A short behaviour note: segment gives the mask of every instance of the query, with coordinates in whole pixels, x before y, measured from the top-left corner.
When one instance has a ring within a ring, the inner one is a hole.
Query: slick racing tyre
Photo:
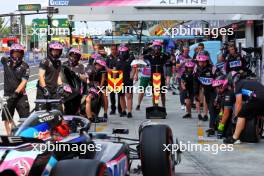
[[[142,170],[143,176],[173,176],[175,172],[174,171],[174,156],[171,151],[167,151],[165,147],[165,145],[172,144],[173,142],[173,137],[171,129],[166,125],[148,125],[143,128],[140,134],[139,154],[141,159]]]
[[[85,160],[78,159],[74,160],[64,160],[60,161],[52,168],[51,172],[51,176],[109,176],[111,175],[107,173],[107,168],[105,164],[99,161],[95,160]]]
[[[255,117],[249,120],[247,119],[245,128],[242,133],[240,139],[243,142],[255,143],[259,142],[262,136],[263,130],[263,119],[260,117]]]

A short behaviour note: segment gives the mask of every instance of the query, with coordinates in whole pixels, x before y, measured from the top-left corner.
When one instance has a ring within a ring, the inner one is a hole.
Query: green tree
[[[0,18],[0,37],[8,37],[10,33],[11,28],[6,26],[5,27],[5,22],[4,18]]]
[[[1,30],[4,24],[4,18],[1,18],[0,16],[0,28]]]
[[[8,37],[9,36],[11,32],[11,28],[9,27],[4,27],[0,29],[0,37]]]

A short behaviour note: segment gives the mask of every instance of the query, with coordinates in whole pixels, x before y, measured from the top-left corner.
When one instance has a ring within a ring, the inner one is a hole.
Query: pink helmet
[[[121,46],[117,49],[121,52],[125,52],[129,50],[128,47],[124,46]]]
[[[12,44],[10,48],[10,57],[11,57],[13,61],[21,61],[23,59],[24,55],[24,47],[20,44],[14,43],[16,44]],[[17,51],[21,53],[22,54],[21,57],[14,58],[13,56],[13,52],[14,52]]]
[[[81,54],[80,50],[76,48],[72,48],[71,50],[70,48],[69,54],[72,54],[70,53],[81,55]]]
[[[91,58],[94,59],[101,58],[103,56],[99,55],[101,54],[95,53],[91,55]]]
[[[185,63],[185,67],[190,68],[194,68],[195,67],[195,63],[191,61]]]
[[[98,64],[104,67],[106,66],[106,62],[101,58],[97,58],[96,60],[95,58],[94,64]]]
[[[199,60],[201,62],[209,60],[209,57],[207,55],[201,54],[199,56],[198,54],[196,58],[198,62]]]
[[[11,45],[10,50],[11,51],[23,51],[24,53],[24,48],[21,44],[15,43]]]
[[[52,49],[62,50],[63,48],[63,46],[60,42],[54,41],[49,44],[49,48]]]
[[[152,46],[162,46],[162,43],[160,41],[156,40],[154,42],[153,40]]]
[[[212,86],[214,87],[223,86],[224,88],[227,87],[228,83],[228,80],[225,75],[224,75],[217,77],[214,81],[213,79]]]
[[[213,80],[212,85],[214,87],[216,87],[227,84],[228,81],[226,80]]]
[[[99,93],[99,92],[96,88],[92,87],[89,89],[89,93],[95,94],[98,95]]]

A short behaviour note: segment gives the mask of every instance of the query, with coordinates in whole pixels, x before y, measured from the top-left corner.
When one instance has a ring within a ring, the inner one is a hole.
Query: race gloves
[[[48,89],[45,87],[43,87],[42,90],[43,90],[43,94],[45,98],[49,98],[50,97],[50,93]]]

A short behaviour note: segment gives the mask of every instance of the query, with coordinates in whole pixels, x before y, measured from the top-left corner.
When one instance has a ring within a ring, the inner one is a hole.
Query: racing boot
[[[208,119],[208,116],[206,115],[205,114],[202,120],[205,121],[209,120]]]
[[[133,113],[129,112],[128,111],[127,118],[132,118],[132,114]]]
[[[125,117],[127,115],[126,111],[124,111],[120,113],[120,117]]]
[[[198,114],[198,118],[199,120],[203,120],[203,118],[201,114]]]
[[[191,114],[188,113],[186,114],[181,118],[185,118],[183,119],[187,118],[191,118]]]
[[[207,136],[210,137],[215,135],[215,130],[211,128],[207,130],[206,129]]]
[[[110,113],[110,115],[114,115],[116,113],[115,110],[111,110]]]
[[[104,113],[104,116],[100,119],[101,123],[102,121],[103,123],[108,121],[108,117],[107,113]]]

